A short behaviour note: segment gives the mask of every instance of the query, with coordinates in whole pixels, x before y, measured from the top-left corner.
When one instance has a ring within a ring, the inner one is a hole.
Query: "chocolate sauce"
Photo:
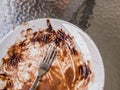
[[[74,90],[75,84],[81,81],[82,80],[86,81],[85,82],[84,86],[87,87],[87,86],[90,81],[91,80],[90,75],[92,75],[92,71],[89,69],[91,69],[89,63],[87,65],[85,62],[82,64],[79,63],[81,60],[80,52],[75,48],[74,42],[74,38],[70,36],[71,35],[65,33],[62,29],[54,31],[52,27],[49,19],[47,19],[47,24],[48,28],[45,30],[40,30],[33,32],[32,28],[28,28],[26,31],[25,38],[23,41],[17,42],[12,46],[9,49],[7,54],[7,58],[3,58],[3,68],[7,63],[7,70],[9,71],[8,67],[12,67],[12,70],[17,70],[18,65],[21,61],[25,61],[23,60],[24,54],[23,54],[27,49],[28,51],[29,45],[35,45],[36,41],[37,42],[42,46],[49,45],[49,43],[55,43],[55,44],[58,48],[62,49],[62,54],[59,55],[59,54],[57,55],[60,56],[60,59],[62,62],[62,63],[66,62],[66,63],[70,62],[69,57],[68,60],[64,60],[65,56],[66,58],[71,55],[73,59],[73,62],[75,66],[75,72],[72,66],[68,67],[64,72],[64,79],[63,77],[58,66],[54,67],[52,66],[49,72],[50,73],[52,78],[53,78],[52,83],[49,83],[49,78],[42,79],[41,84],[40,82],[40,87],[36,89],[47,90],[67,90],[68,87],[70,90]],[[10,89],[14,87],[14,83],[10,78],[9,80],[4,77],[9,77],[8,76],[9,73],[4,73],[6,74],[0,74],[0,78],[3,77],[5,78],[3,79],[7,80],[7,84],[4,90],[7,90],[9,87]],[[29,89],[31,85],[32,84],[28,84],[28,83],[33,81],[31,79],[27,81],[29,81],[30,82],[26,82],[26,84],[24,84],[21,90],[29,90]],[[28,68],[30,68],[32,67],[32,63],[29,63],[28,66]],[[68,47],[69,50],[68,51],[66,47]],[[74,76],[76,76],[75,78],[75,80],[74,81]],[[33,77],[35,76],[31,74]],[[61,57],[60,55],[62,55]],[[74,74],[76,73],[76,75]],[[21,80],[20,82],[22,82]],[[69,43],[71,44],[68,44]]]
[[[47,19],[47,23],[48,29],[47,30],[51,32],[53,32],[52,26],[49,19]]]

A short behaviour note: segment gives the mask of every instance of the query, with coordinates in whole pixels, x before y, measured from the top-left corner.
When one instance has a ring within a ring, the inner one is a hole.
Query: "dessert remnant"
[[[21,32],[21,34],[24,38],[24,40],[18,41],[8,49],[8,51],[5,57],[3,57],[2,61],[3,61],[2,65],[0,68],[0,81],[2,81],[0,84],[0,90],[25,90],[29,90],[36,76],[37,76],[38,66],[41,60],[45,54],[48,48],[51,43],[55,44],[57,47],[57,55],[50,69],[47,74],[43,76],[43,77],[39,82],[38,87],[37,85],[36,90],[80,90],[82,89],[87,90],[89,82],[93,79],[93,73],[90,66],[90,62],[89,61],[85,61],[81,52],[76,49],[74,41],[74,37],[70,36],[70,35],[65,33],[62,29],[56,30],[53,29],[51,24],[50,23],[49,18],[47,21],[48,28],[35,31],[33,31],[31,27],[26,30]],[[25,33],[24,35],[22,34]]]

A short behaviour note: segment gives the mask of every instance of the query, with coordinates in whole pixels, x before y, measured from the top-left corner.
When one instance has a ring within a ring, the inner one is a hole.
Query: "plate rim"
[[[102,88],[104,88],[105,80],[105,72],[103,60],[98,48],[97,47],[97,46],[89,35],[80,28],[77,26],[67,21],[61,19],[53,18],[38,18],[40,19],[30,20],[32,21],[28,21],[26,22],[30,23],[34,21],[41,20],[46,20],[47,19],[59,21],[69,24],[78,29],[77,31],[84,35],[89,41],[93,46],[99,56],[99,57],[102,67],[103,75],[102,73],[103,77],[102,80],[103,78]],[[11,30],[0,40],[0,44],[13,32],[18,29],[15,28],[22,26],[24,25],[22,24],[17,26],[12,30]],[[81,35],[81,37],[82,37],[82,36]],[[83,38],[83,40],[84,40],[84,39]],[[88,46],[87,47],[88,49]]]

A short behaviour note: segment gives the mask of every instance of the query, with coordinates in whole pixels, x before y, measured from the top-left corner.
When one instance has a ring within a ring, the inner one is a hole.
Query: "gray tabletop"
[[[78,26],[86,32],[94,41],[99,49],[103,59],[105,70],[105,90],[120,90],[120,77],[119,79],[120,73],[120,25],[120,0],[0,0],[0,40],[11,30],[13,30],[16,26],[22,24],[20,23],[26,22],[33,19],[50,17],[53,18],[57,18],[65,20],[70,22]]]

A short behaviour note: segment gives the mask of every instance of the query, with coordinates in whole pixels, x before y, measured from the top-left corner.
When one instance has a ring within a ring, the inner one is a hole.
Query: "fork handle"
[[[41,76],[38,75],[35,80],[33,84],[30,89],[30,90],[34,90],[38,82],[41,77]]]

